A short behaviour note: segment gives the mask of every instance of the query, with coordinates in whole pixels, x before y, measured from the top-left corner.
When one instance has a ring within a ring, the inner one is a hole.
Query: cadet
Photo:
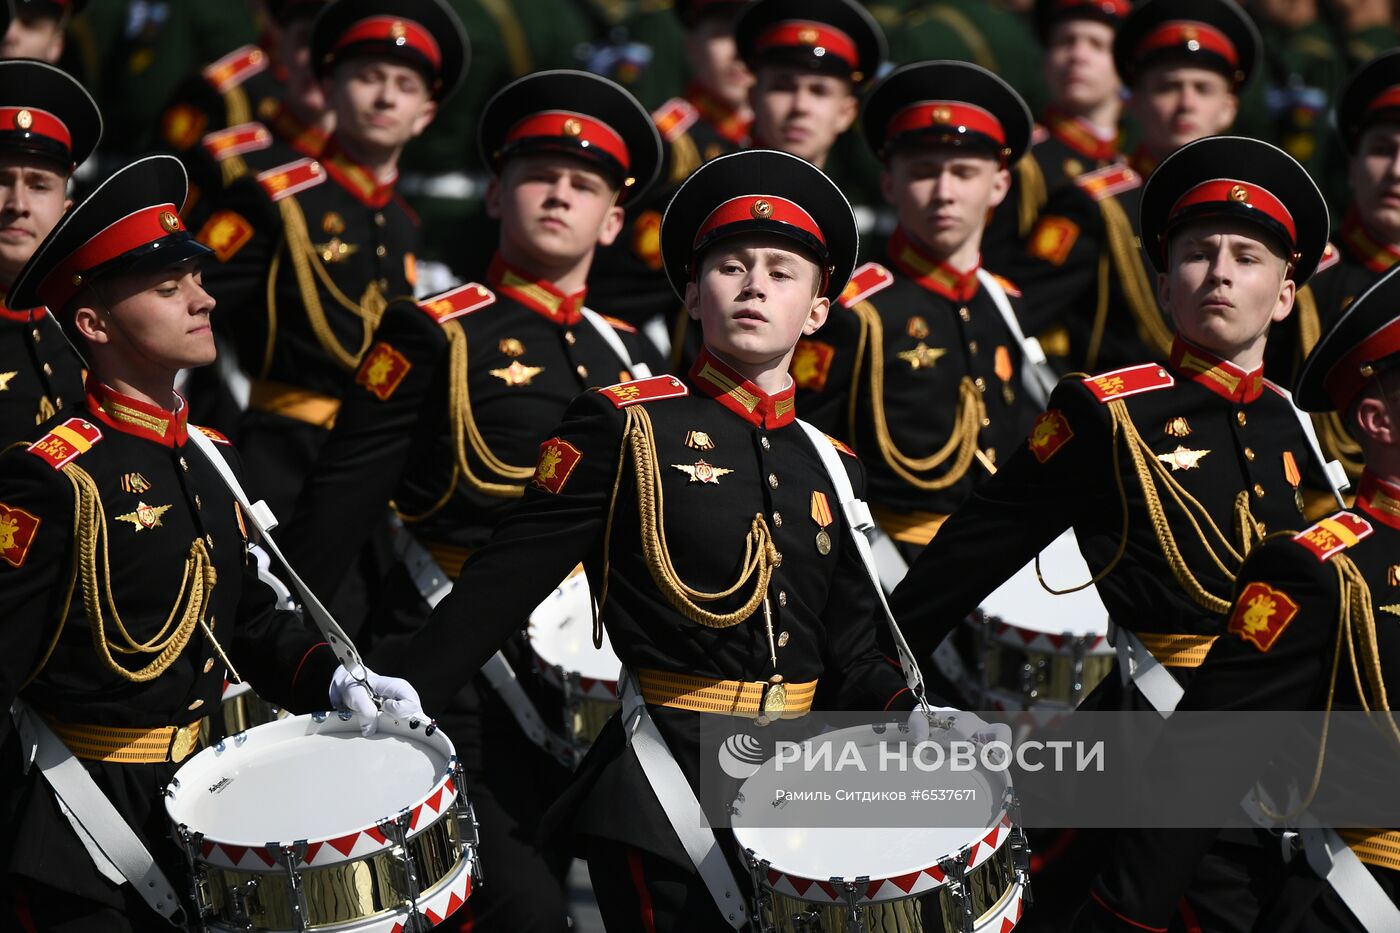
[[[187,194],[184,170],[172,156],[152,156],[119,171],[58,224],[10,286],[9,306],[55,308],[67,333],[82,346],[90,367],[85,398],[0,454],[0,702],[16,715],[16,728],[4,727],[0,774],[5,882],[12,922],[22,929],[149,930],[163,924],[146,904],[177,905],[169,883],[128,886],[105,856],[91,856],[69,820],[96,828],[102,815],[69,782],[76,781],[108,800],[168,877],[182,879],[184,856],[173,845],[160,792],[196,745],[201,719],[218,705],[226,681],[248,680],[269,701],[299,712],[347,705],[370,718],[377,712],[324,642],[291,613],[276,609],[272,591],[257,579],[245,518],[212,462],[191,440],[183,401],[172,387],[179,369],[211,363],[215,348],[207,320],[214,303],[200,285],[199,259],[208,251],[191,237],[175,213]],[[368,686],[394,701],[397,716],[417,712],[416,696],[406,682],[369,674]],[[71,751],[83,764],[76,777],[32,766],[35,745]],[[231,468],[239,472],[238,454],[219,436],[212,437]],[[57,803],[49,785],[63,785],[71,817]],[[173,890],[187,893],[189,880],[179,880]]]
[[[877,521],[899,546],[897,553],[882,549],[881,576],[892,589],[910,559],[931,539],[940,524],[1023,438],[1054,381],[1026,388],[1022,338],[1011,297],[1020,293],[981,269],[979,246],[987,216],[1009,190],[1008,167],[1025,153],[1031,130],[1030,113],[1017,93],[996,76],[975,65],[961,62],[927,62],[899,68],[874,87],[861,113],[864,136],[884,165],[880,186],[901,220],[888,245],[888,267],[873,261],[858,269],[821,332],[800,341],[793,358],[793,375],[812,422],[853,446],[870,472],[870,504]]]
[[[1039,337],[1062,369],[1110,369],[1151,359],[1165,361],[1171,349],[1172,330],[1155,302],[1151,275],[1133,237],[1143,181],[1166,155],[1193,140],[1227,131],[1237,111],[1237,92],[1254,72],[1259,43],[1249,18],[1230,0],[1146,0],[1125,18],[1114,39],[1114,58],[1119,75],[1131,92],[1127,107],[1142,129],[1142,142],[1128,162],[1081,174],[1074,185],[1045,207],[1022,252],[1002,271],[1022,288],[1027,298],[1026,330]]]
[[[0,61],[0,228],[0,282],[8,286],[69,206],[65,186],[76,166],[86,160],[99,141],[103,124],[96,104],[76,80],[49,64],[30,61]],[[55,412],[79,401],[82,393],[82,366],[45,307],[17,311],[0,304],[0,446],[31,434],[35,425],[49,419]]]
[[[398,576],[372,617],[370,640],[421,628],[440,580],[456,578],[466,556],[481,546],[528,485],[540,444],[574,397],[594,384],[650,374],[641,364],[647,342],[630,327],[584,307],[588,271],[596,244],[609,242],[621,230],[623,201],[644,193],[657,174],[661,142],[647,112],[619,85],[581,71],[535,72],[507,86],[488,103],[478,133],[483,160],[497,171],[486,200],[501,224],[501,240],[485,284],[470,283],[420,303],[405,299],[391,301],[306,485],[290,533],[292,559],[312,588],[332,593],[374,527],[365,517],[384,513],[391,501],[431,558],[427,572],[410,583]],[[549,749],[534,748],[511,717],[514,710],[478,677],[463,701],[437,711],[448,732],[460,743],[492,865],[492,882],[472,902],[478,930],[560,930],[564,927],[566,854],[543,854],[534,841],[536,823],[568,777]],[[529,680],[535,666],[527,644],[508,659]],[[559,721],[557,705],[543,720]]]
[[[1319,342],[1303,366],[1297,388],[1298,404],[1308,411],[1342,413],[1366,456],[1355,505],[1297,533],[1275,534],[1252,552],[1238,576],[1229,622],[1194,677],[1178,708],[1197,710],[1380,710],[1388,720],[1393,708],[1386,699],[1400,686],[1400,644],[1395,627],[1374,617],[1375,608],[1393,616],[1400,579],[1395,561],[1400,544],[1400,383],[1396,350],[1400,343],[1400,278],[1394,269],[1361,296]],[[1399,922],[1400,865],[1395,856],[1400,836],[1394,828],[1319,829],[1302,834],[1308,852],[1294,854],[1295,877],[1277,893],[1258,929],[1350,931],[1394,929]],[[1075,931],[1121,931],[1163,928],[1213,835],[1214,830],[1123,831]],[[1389,737],[1377,736],[1377,755],[1393,760],[1395,746]],[[1351,853],[1316,862],[1311,848],[1325,843],[1328,850]],[[1335,866],[1326,881],[1305,866],[1321,863]],[[1320,786],[1337,783],[1336,769],[1329,761]],[[1221,791],[1238,800],[1249,788],[1224,786]],[[1379,800],[1390,795],[1387,786],[1374,788]],[[1307,757],[1304,774],[1312,773],[1313,761]],[[1361,792],[1351,779],[1349,793]]]
[[[1121,158],[1118,148],[1121,85],[1112,57],[1114,34],[1132,5],[1126,0],[1038,0],[1034,9],[1038,37],[1044,48],[1043,79],[1050,99],[1032,136],[1032,145],[1027,155],[1014,163],[1011,192],[997,208],[983,237],[984,262],[991,269],[1005,269],[1010,254],[1033,229],[1050,195],[1058,195],[1083,173],[1104,168]]]
[[[236,160],[248,166],[227,171],[244,176],[226,190],[198,234],[220,262],[207,271],[211,293],[237,316],[230,323],[241,368],[252,379],[248,409],[239,426],[250,479],[276,513],[290,516],[294,499],[335,416],[342,388],[360,362],[388,299],[413,294],[416,219],[394,192],[397,161],[404,146],[424,129],[464,74],[467,42],[456,17],[441,0],[336,0],[315,19],[311,59],[336,116],[336,131],[317,159],[305,157],[274,140],[261,125],[233,127],[204,141],[226,162]]]
[[[12,0],[8,5],[12,13],[0,47],[0,57],[7,59],[33,59],[56,65],[63,56],[66,30],[73,16],[81,12],[88,0]]]
[[[853,267],[857,238],[853,214],[839,190],[809,163],[782,153],[757,149],[722,157],[704,165],[678,192],[663,221],[662,246],[671,282],[704,329],[705,347],[687,377],[662,376],[583,393],[545,443],[522,503],[497,526],[488,545],[472,556],[424,632],[401,650],[430,664],[430,704],[443,708],[465,672],[478,669],[570,569],[582,560],[608,634],[632,679],[623,696],[624,712],[644,723],[634,739],[672,752],[692,789],[698,780],[697,741],[703,716],[798,716],[809,710],[820,683],[825,701],[849,708],[912,708],[915,699],[877,644],[875,593],[846,529],[836,490],[814,443],[832,443],[797,423],[788,363],[797,337],[818,328]],[[742,889],[732,882],[708,893],[677,835],[722,858],[714,832],[666,816],[643,765],[626,743],[620,717],[613,717],[550,815],[584,852],[608,930],[717,931],[742,909]],[[858,460],[841,452],[835,465],[862,486]]]

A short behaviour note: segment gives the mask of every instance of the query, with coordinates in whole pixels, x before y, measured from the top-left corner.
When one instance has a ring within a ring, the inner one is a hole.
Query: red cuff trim
[[[1155,933],[1167,933],[1168,928],[1149,926],[1133,920],[1111,908],[1096,892],[1091,890],[1090,895],[1093,901],[1104,910],[1118,919],[1134,928]]]
[[[903,694],[911,692],[909,688],[906,686],[890,697],[885,706],[883,711],[888,712],[895,701]]]
[[[330,647],[328,642],[323,641],[314,645],[307,650],[298,664],[292,679],[292,684],[295,685],[303,668],[310,657],[317,649],[323,646]]]

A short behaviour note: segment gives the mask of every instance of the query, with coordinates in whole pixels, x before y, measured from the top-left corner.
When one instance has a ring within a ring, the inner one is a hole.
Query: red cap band
[[[1267,190],[1251,183],[1229,179],[1214,179],[1200,184],[1186,192],[1172,207],[1168,214],[1168,222],[1185,208],[1208,203],[1237,203],[1256,209],[1282,226],[1288,235],[1290,249],[1297,244],[1297,230],[1291,214],[1280,200]]]
[[[518,122],[506,133],[504,143],[509,144],[531,138],[557,138],[576,142],[585,148],[595,149],[609,156],[617,162],[625,173],[630,167],[629,155],[624,139],[612,127],[590,116],[575,112],[558,110],[535,113]]]
[[[1081,8],[1092,8],[1105,16],[1122,18],[1126,16],[1131,10],[1131,3],[1127,0],[1058,0],[1054,5],[1057,12],[1068,13]]]
[[[118,220],[91,238],[54,268],[37,289],[47,306],[54,309],[62,309],[81,286],[81,275],[132,250],[186,229],[174,204],[167,203],[144,208]]]
[[[694,245],[698,245],[711,232],[727,225],[744,222],[759,221],[785,223],[795,227],[808,234],[825,247],[826,240],[813,217],[796,203],[776,196],[752,194],[733,198],[719,205],[702,223],[694,239]]]
[[[1325,376],[1323,385],[1325,390],[1335,403],[1338,410],[1344,412],[1374,374],[1372,364],[1400,352],[1400,319],[1393,319],[1364,340],[1339,360]]]
[[[16,130],[31,133],[49,138],[59,143],[71,153],[72,145],[71,135],[66,125],[55,115],[47,111],[34,108],[0,107],[0,132]]]
[[[990,138],[1003,147],[1006,142],[1004,129],[995,116],[985,109],[965,102],[933,100],[917,102],[896,112],[889,122],[885,135],[888,140],[905,133],[943,126],[975,132]]]
[[[1149,32],[1139,44],[1136,50],[1138,56],[1144,56],[1150,53],[1171,48],[1181,48],[1188,51],[1206,50],[1220,56],[1233,68],[1238,68],[1238,56],[1235,46],[1224,33],[1202,22],[1185,20],[1166,22]]]
[[[777,48],[806,48],[821,56],[834,56],[840,59],[853,71],[859,68],[859,56],[856,43],[848,34],[828,24],[803,20],[790,20],[777,23],[761,33],[756,39],[755,50],[760,53]]]
[[[365,42],[380,42],[414,49],[426,58],[436,72],[440,70],[442,63],[439,45],[428,30],[414,21],[392,16],[375,16],[358,21],[343,32],[334,45],[334,50],[338,51],[356,43]]]
[[[1368,103],[1365,108],[1366,114],[1385,109],[1400,108],[1400,84],[1388,88],[1375,95]]]

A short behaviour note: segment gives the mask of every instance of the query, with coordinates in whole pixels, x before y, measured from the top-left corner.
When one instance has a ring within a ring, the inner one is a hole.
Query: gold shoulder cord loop
[[[345,369],[353,370],[367,349],[387,303],[376,283],[372,282],[358,301],[352,300],[341,291],[328,274],[312,243],[304,214],[295,197],[286,197],[277,202],[282,217],[285,240],[310,325],[322,347]],[[360,347],[351,353],[339,341],[328,322],[317,285],[318,279],[337,304],[362,320],[362,338]]]
[[[246,91],[240,84],[223,93],[226,109],[227,127],[238,126],[251,121],[252,117],[250,103]]]
[[[1105,330],[1110,302],[1110,258],[1108,252],[1101,251],[1098,258],[1096,307],[1089,341],[1086,348],[1083,364],[1089,370],[1097,369],[1098,356]]]
[[[1014,166],[1021,195],[1018,207],[1018,235],[1023,238],[1029,235],[1048,199],[1047,185],[1042,168],[1029,150]]]
[[[1112,260],[1118,272],[1124,295],[1141,337],[1147,344],[1164,358],[1169,354],[1173,338],[1157,305],[1154,289],[1142,265],[1140,249],[1132,232],[1132,225],[1120,203],[1113,197],[1104,197],[1099,203]],[[1097,333],[1090,342],[1097,347],[1101,333]]]
[[[1038,582],[1045,591],[1053,595],[1066,595],[1080,591],[1096,584],[1107,576],[1118,564],[1125,553],[1128,539],[1129,513],[1125,487],[1123,481],[1118,441],[1119,433],[1119,422],[1115,418],[1112,423],[1111,446],[1114,458],[1114,474],[1119,498],[1122,519],[1119,544],[1114,555],[1101,571],[1095,574],[1087,582],[1064,589],[1055,589],[1046,582],[1042,573],[1040,552],[1035,556],[1035,569]]]
[[[888,428],[883,399],[884,364],[883,341],[883,324],[876,309],[867,302],[858,302],[855,308],[869,334],[870,362],[870,399],[873,424],[881,456],[890,469],[916,488],[931,491],[946,489],[960,481],[966,473],[977,451],[982,421],[986,418],[986,407],[972,378],[965,376],[959,382],[959,400],[953,430],[943,447],[927,457],[913,458],[899,450]],[[951,460],[951,464],[941,477],[929,479],[917,475],[939,469]]]
[[[644,407],[628,408],[624,439],[634,461],[642,549],[653,579],[674,608],[688,619],[706,627],[720,629],[732,627],[753,616],[766,596],[773,569],[778,564],[778,553],[763,515],[755,514],[746,538],[742,572],[735,583],[723,591],[707,592],[691,588],[681,580],[670,558],[664,527],[664,498],[651,421]],[[728,598],[745,586],[752,577],[754,581],[752,592],[743,605],[728,613],[716,613],[702,608],[699,604]],[[614,487],[614,500],[620,483],[620,463],[619,480]],[[608,531],[612,527],[610,508]]]
[[[184,650],[197,626],[201,624],[218,577],[203,540],[196,538],[191,545],[180,590],[163,627],[147,641],[136,642],[122,622],[112,594],[106,519],[98,489],[91,475],[72,462],[63,468],[74,492],[73,546],[74,550],[73,570],[62,608],[59,626],[40,664],[25,682],[30,683],[47,663],[57,643],[72,602],[76,581],[80,579],[85,613],[91,628],[94,647],[112,672],[131,682],[148,682],[161,676]],[[133,671],[119,664],[113,654],[154,656],[143,668]],[[108,636],[104,607],[110,614],[119,642]],[[204,627],[220,656],[225,654],[205,625]]]
[[[670,143],[672,162],[670,180],[672,184],[677,184],[690,176],[703,162],[697,146],[691,135],[687,132],[682,134]]]
[[[46,394],[40,397],[35,419],[35,425],[37,426],[56,414],[57,410],[53,402]]]

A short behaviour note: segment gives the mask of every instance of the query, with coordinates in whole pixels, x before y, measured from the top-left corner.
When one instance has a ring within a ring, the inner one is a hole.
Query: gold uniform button
[[[970,354],[974,356],[978,354],[978,342],[974,340],[968,342],[968,350]]]
[[[1244,426],[1247,422],[1247,414],[1243,411],[1238,411],[1236,414],[1236,420],[1239,425]]]
[[[985,379],[981,377],[977,377],[974,381],[976,388],[981,392],[986,392],[986,383]]]
[[[194,498],[194,503],[197,510],[202,510],[202,500],[200,495],[196,494]]]
[[[187,709],[191,711],[196,710],[202,706],[204,702],[202,699],[197,699],[188,705]]]
[[[774,565],[776,567],[780,567],[783,562],[783,556],[781,552],[775,552]]]
[[[1253,486],[1253,491],[1256,497],[1262,498],[1265,494],[1265,489],[1261,484],[1257,483]]]
[[[377,257],[382,258],[387,255],[387,250],[386,246],[382,245],[376,246],[375,253]]]
[[[207,659],[203,667],[203,672],[207,674],[211,671],[215,662],[213,657]]]
[[[768,476],[768,483],[770,488],[774,489],[778,488],[779,482],[776,474],[770,473]]]
[[[580,364],[576,367],[576,371],[580,379],[587,379],[589,372],[585,365]]]
[[[53,372],[52,365],[46,362],[42,367],[43,373],[47,376],[51,376]]]
[[[982,428],[988,427],[992,424],[990,418],[986,418],[984,417],[981,421]]]
[[[768,437],[763,436],[760,441],[761,445],[764,450],[771,450],[771,444]]]
[[[42,339],[42,332],[37,328],[31,329],[31,336],[34,342],[40,342]]]
[[[564,335],[564,339],[567,344],[573,346],[576,342],[576,337],[572,331],[566,331]]]
[[[209,549],[212,550],[214,547],[214,540],[211,534],[206,534],[205,541]]]
[[[786,646],[789,642],[790,638],[790,633],[786,631],[782,631],[777,640],[777,646],[781,648]]]
[[[787,604],[787,595],[786,591],[780,591],[778,598],[779,606],[784,608]]]
[[[773,515],[773,519],[775,527],[782,527],[783,521],[782,517],[780,512],[775,511]]]
[[[381,212],[377,212],[374,216],[374,223],[378,226],[383,227],[386,223],[385,215]]]
[[[64,407],[64,402],[62,396],[56,396],[54,400],[55,407],[60,409]]]
[[[1247,460],[1252,461],[1255,459],[1256,455],[1254,451],[1249,447],[1244,448],[1244,454]]]
[[[970,312],[968,307],[964,306],[959,309],[959,315],[962,321],[966,322],[970,321]]]
[[[182,455],[179,460],[179,464],[182,470],[187,472],[189,470],[187,461]]]

